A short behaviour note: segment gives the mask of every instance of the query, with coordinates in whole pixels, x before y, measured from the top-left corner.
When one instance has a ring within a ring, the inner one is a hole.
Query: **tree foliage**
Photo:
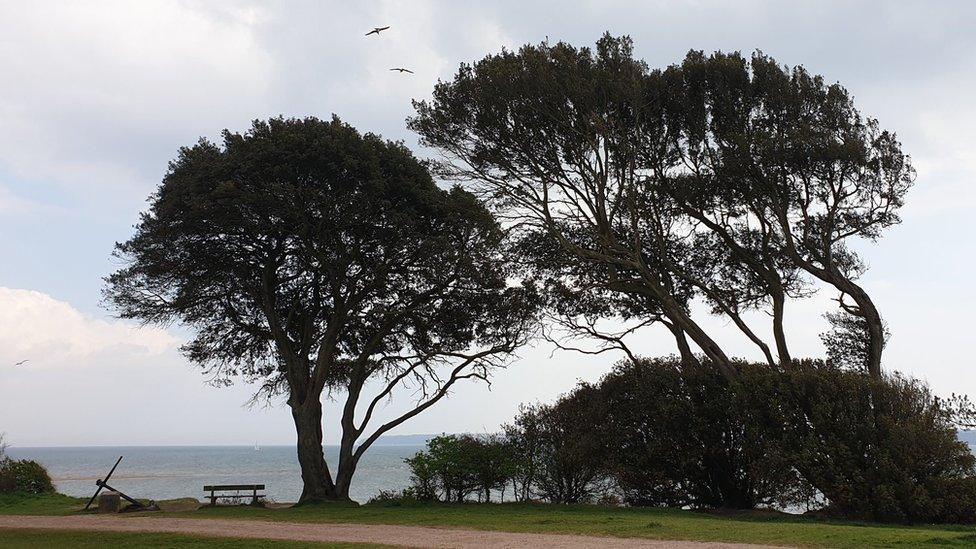
[[[776,393],[769,388],[779,377],[767,367],[741,362],[737,364],[738,378],[730,385],[712,364],[684,364],[674,357],[621,362],[593,389],[602,393],[607,401],[608,416],[603,425],[611,469],[625,501],[633,505],[704,508],[727,508],[750,509],[759,507],[800,505],[805,489],[795,470],[791,454],[769,431],[771,410],[777,410],[777,401],[763,403],[753,398],[758,390],[767,395]]]
[[[491,214],[467,191],[437,187],[424,166],[401,144],[358,132],[338,119],[277,119],[255,122],[246,134],[224,131],[222,146],[203,140],[179,151],[130,240],[117,245],[116,254],[125,265],[107,279],[106,297],[123,317],[154,323],[179,322],[191,328],[194,334],[183,353],[221,381],[237,376],[262,382],[266,394],[285,394],[296,424],[305,489],[303,499],[345,499],[359,458],[377,437],[439,401],[459,379],[485,379],[529,336],[534,317],[531,292],[507,284],[508,270],[501,252],[504,235]],[[341,417],[340,456],[335,481],[322,455],[321,398],[323,394],[346,394]],[[406,385],[421,395],[414,408],[366,432],[377,407]],[[378,388],[373,396],[364,394],[368,381]]]
[[[809,364],[784,377],[779,393],[785,415],[782,443],[792,449],[795,467],[827,500],[825,512],[834,516],[891,522],[976,522],[976,461],[968,446],[957,438],[954,410],[947,401],[934,397],[927,385],[920,381],[895,374],[873,379],[858,373],[816,364]]]
[[[739,363],[737,379],[729,383],[711,363],[689,364],[674,357],[621,362],[597,384],[584,385],[554,404],[555,409],[581,395],[601,400],[606,406],[577,422],[597,427],[607,469],[627,504],[703,508],[807,507],[829,516],[875,521],[913,523],[976,522],[976,459],[968,446],[957,438],[956,425],[970,417],[972,407],[965,398],[940,399],[922,382],[895,374],[877,378],[820,361],[796,361],[789,370],[777,371],[760,364]]]
[[[503,492],[514,471],[514,455],[508,442],[498,436],[442,435],[427,441],[426,449],[405,460],[411,471],[411,494],[421,501],[431,501],[439,499],[446,502],[463,502],[472,494],[477,494],[479,501],[491,502],[493,492]]]
[[[915,175],[895,136],[858,112],[846,90],[798,67],[785,68],[760,52],[748,59],[738,54],[690,52],[681,64],[655,71],[634,57],[631,39],[604,36],[594,49],[546,43],[491,55],[473,64],[463,64],[452,80],[437,84],[431,101],[418,102],[409,126],[443,154],[442,172],[471,182],[519,229],[529,251],[538,253],[527,263],[534,276],[554,290],[556,310],[564,316],[609,315],[668,327],[685,362],[696,361],[689,339],[730,380],[735,374],[735,363],[690,314],[689,301],[700,297],[715,313],[727,317],[773,366],[790,367],[791,359],[783,325],[786,300],[808,296],[813,278],[836,288],[844,311],[863,320],[868,342],[864,368],[879,376],[884,333],[880,314],[865,290],[855,283],[864,266],[848,244],[854,238],[874,240],[899,220],[897,212]],[[773,344],[745,321],[744,312],[757,309],[770,313]],[[609,293],[618,295],[611,312],[598,302]]]
[[[16,460],[9,457],[6,453],[8,446],[4,440],[5,434],[0,432],[0,494],[9,494],[13,493],[26,494],[41,494],[54,492],[55,488],[49,474],[44,466],[32,460]]]

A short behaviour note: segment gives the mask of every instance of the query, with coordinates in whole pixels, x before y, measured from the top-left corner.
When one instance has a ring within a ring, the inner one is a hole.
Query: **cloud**
[[[235,116],[243,105],[249,110],[261,102],[267,87],[270,61],[253,36],[261,17],[259,9],[231,2],[218,9],[205,3],[148,1],[133,2],[107,1],[85,4],[65,2],[0,7],[4,14],[0,21],[0,66],[4,66],[5,82],[0,92],[0,164],[7,164],[14,173],[76,184],[125,185],[146,177],[156,178],[166,165],[153,161],[163,150],[171,156],[177,145],[199,137],[201,125],[210,133]]]
[[[22,197],[0,184],[0,216],[29,214],[50,209],[48,206],[33,201]]]
[[[0,366],[7,367],[14,362],[29,359],[32,368],[56,368],[84,362],[96,356],[108,354],[141,357],[164,354],[178,346],[180,340],[162,329],[138,327],[122,321],[98,319],[82,313],[69,304],[37,291],[0,287]]]

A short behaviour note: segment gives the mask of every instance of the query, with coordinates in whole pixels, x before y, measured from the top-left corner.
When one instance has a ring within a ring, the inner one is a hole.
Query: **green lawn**
[[[338,522],[456,527],[517,532],[565,533],[633,537],[762,543],[812,547],[869,547],[976,546],[976,526],[899,526],[823,520],[766,513],[737,514],[733,516],[675,510],[521,504],[410,505],[406,506],[366,505],[362,506],[324,505],[271,509],[230,506],[189,510],[185,499],[174,502],[162,502],[163,511],[149,516],[171,516],[200,518],[215,517],[300,522]],[[53,495],[33,498],[0,497],[0,514],[71,514],[84,506],[84,500]]]
[[[0,547],[9,548],[31,548],[46,549],[52,547],[91,548],[117,547],[134,548],[180,548],[191,547],[257,549],[263,548],[284,549],[349,549],[373,547],[377,546],[358,544],[331,544],[269,540],[214,538],[170,534],[95,532],[36,530],[26,529],[5,530],[0,529]]]

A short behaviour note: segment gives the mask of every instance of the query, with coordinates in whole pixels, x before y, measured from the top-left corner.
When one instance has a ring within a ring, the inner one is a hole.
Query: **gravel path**
[[[0,528],[19,528],[73,530],[96,530],[126,532],[154,532],[188,534],[202,536],[294,540],[302,541],[370,543],[411,547],[501,549],[532,547],[542,549],[582,548],[607,549],[654,548],[721,549],[770,547],[756,545],[709,542],[674,541],[551,534],[517,533],[440,528],[387,525],[340,524],[271,522],[246,520],[131,517],[85,515],[52,517],[40,516],[0,516]]]

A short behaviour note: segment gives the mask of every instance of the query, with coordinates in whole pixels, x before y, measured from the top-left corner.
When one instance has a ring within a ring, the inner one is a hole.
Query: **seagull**
[[[405,68],[395,67],[388,70],[393,71],[398,71],[401,73],[407,72],[406,73],[414,74],[415,73],[411,70]]]
[[[381,32],[390,28],[390,26],[387,26],[383,27],[375,27],[372,31],[368,32],[365,36],[369,36],[373,34],[379,35],[380,33]]]
[[[18,362],[17,362],[13,365],[18,366],[19,366],[24,364],[30,361],[28,360],[23,360]]]

